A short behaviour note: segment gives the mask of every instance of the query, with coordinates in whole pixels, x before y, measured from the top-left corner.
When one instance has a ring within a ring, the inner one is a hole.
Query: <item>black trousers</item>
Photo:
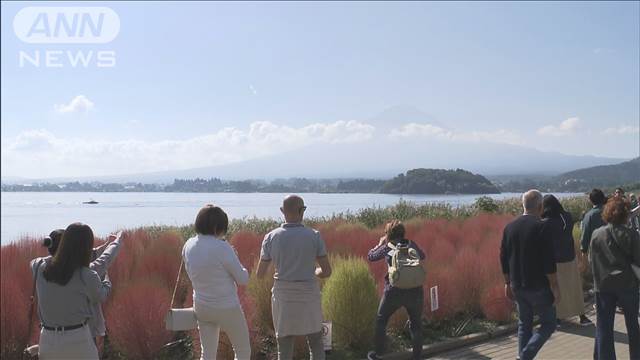
[[[422,344],[423,340],[422,335],[422,317],[424,300],[423,287],[419,287],[410,289],[402,289],[391,287],[385,290],[381,299],[376,318],[376,325],[374,342],[376,354],[382,354],[385,349],[386,328],[389,319],[393,313],[402,307],[406,308],[409,318],[413,349],[413,359],[421,359]]]

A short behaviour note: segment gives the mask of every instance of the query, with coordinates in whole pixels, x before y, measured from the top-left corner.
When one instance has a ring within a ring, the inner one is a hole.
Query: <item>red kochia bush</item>
[[[425,289],[424,313],[426,318],[436,320],[448,319],[454,316],[462,307],[463,300],[460,296],[460,290],[455,283],[451,269],[443,268],[436,268],[428,273],[427,278],[427,285]],[[432,313],[431,309],[430,288],[438,286],[438,309]]]
[[[33,279],[29,265],[29,261],[37,257],[46,255],[46,251],[37,240],[30,238],[24,238],[19,241],[0,247],[0,358],[19,358],[21,352],[27,344],[37,341],[37,329],[36,325],[38,321],[37,311],[34,310],[32,327],[28,323],[29,299],[32,291]]]
[[[161,281],[166,287],[171,289],[175,286],[176,276],[180,265],[181,259],[182,241],[177,233],[167,232],[159,235],[145,250],[144,256],[140,258],[136,266],[132,275],[135,278],[155,278]]]
[[[499,282],[485,290],[481,299],[481,303],[482,311],[485,317],[490,320],[504,322],[511,320],[513,309],[513,302],[504,295],[504,285]]]
[[[21,284],[5,276],[4,271],[0,280],[0,291],[2,295],[2,300],[0,312],[1,321],[0,324],[0,357],[5,358],[19,358],[21,351],[27,346],[29,329],[28,322],[28,307],[27,298],[20,286]]]
[[[384,233],[370,230],[359,224],[335,223],[328,223],[318,227],[328,251],[335,255],[344,255],[362,257],[366,257],[369,250],[375,246]]]
[[[500,317],[496,313],[508,310],[506,305],[494,309],[494,305],[487,305],[491,310],[484,311],[486,304],[481,301],[487,295],[486,291],[500,281],[501,273],[498,257],[503,228],[513,217],[483,214],[463,221],[428,220],[423,223],[423,227],[416,232],[414,239],[427,254],[427,270],[428,268],[425,308],[427,318],[442,319],[453,317],[458,313],[464,312],[478,315],[490,313],[492,317]],[[439,295],[439,310],[432,313],[430,309],[429,288],[438,285]]]
[[[127,358],[136,359],[151,359],[161,350],[162,346],[171,340],[173,334],[165,330],[164,323],[164,317],[170,305],[171,293],[162,285],[140,278],[130,282],[128,286],[113,294],[112,299],[105,309],[105,313],[110,340],[114,343],[115,347],[123,353]]]
[[[259,260],[263,236],[249,231],[239,231],[232,236],[230,242],[235,249],[242,265],[250,272],[252,271],[254,266]]]

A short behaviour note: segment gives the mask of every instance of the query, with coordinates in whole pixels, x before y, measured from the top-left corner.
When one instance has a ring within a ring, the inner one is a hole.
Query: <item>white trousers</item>
[[[42,329],[40,334],[39,347],[39,359],[43,360],[56,359],[63,360],[77,359],[88,360],[99,359],[98,352],[88,326],[86,325],[81,328],[68,331],[54,331]]]
[[[219,331],[222,330],[226,333],[234,349],[236,360],[250,360],[251,354],[251,349],[247,324],[244,314],[240,306],[232,308],[214,308],[201,303],[195,302],[194,308],[198,322],[201,344],[201,360],[216,360],[219,338]]]

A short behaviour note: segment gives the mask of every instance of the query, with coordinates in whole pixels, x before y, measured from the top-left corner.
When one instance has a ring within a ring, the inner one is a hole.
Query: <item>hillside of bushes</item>
[[[534,188],[550,192],[587,192],[594,188],[608,189],[612,190],[620,186],[629,191],[640,188],[640,157],[628,161],[612,165],[604,165],[580,169],[553,176],[545,176],[541,175],[533,176],[496,176],[492,177],[492,181],[503,191],[512,192],[519,192]]]

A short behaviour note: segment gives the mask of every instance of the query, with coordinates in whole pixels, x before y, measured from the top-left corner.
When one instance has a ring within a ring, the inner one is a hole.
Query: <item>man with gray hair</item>
[[[276,336],[279,360],[291,360],[293,356],[294,340],[295,336],[306,336],[312,360],[324,360],[325,356],[321,330],[323,319],[321,305],[320,288],[317,278],[330,277],[331,271],[324,242],[317,231],[303,225],[302,220],[306,207],[302,198],[296,195],[289,195],[284,200],[280,209],[286,219],[283,224],[266,235],[263,241],[259,263],[256,274],[259,279],[265,276],[272,262],[275,268],[274,281],[272,292],[272,314]]]
[[[560,300],[560,294],[556,274],[556,265],[554,247],[551,237],[546,234],[547,230],[540,218],[543,210],[542,202],[543,198],[539,190],[528,190],[522,197],[524,213],[507,225],[504,229],[500,252],[500,259],[505,282],[505,296],[516,302],[519,316],[518,329],[518,359],[527,360],[533,359],[544,344],[555,330],[556,326],[556,314],[554,304]],[[533,332],[533,316],[538,314],[541,325],[537,332]]]

